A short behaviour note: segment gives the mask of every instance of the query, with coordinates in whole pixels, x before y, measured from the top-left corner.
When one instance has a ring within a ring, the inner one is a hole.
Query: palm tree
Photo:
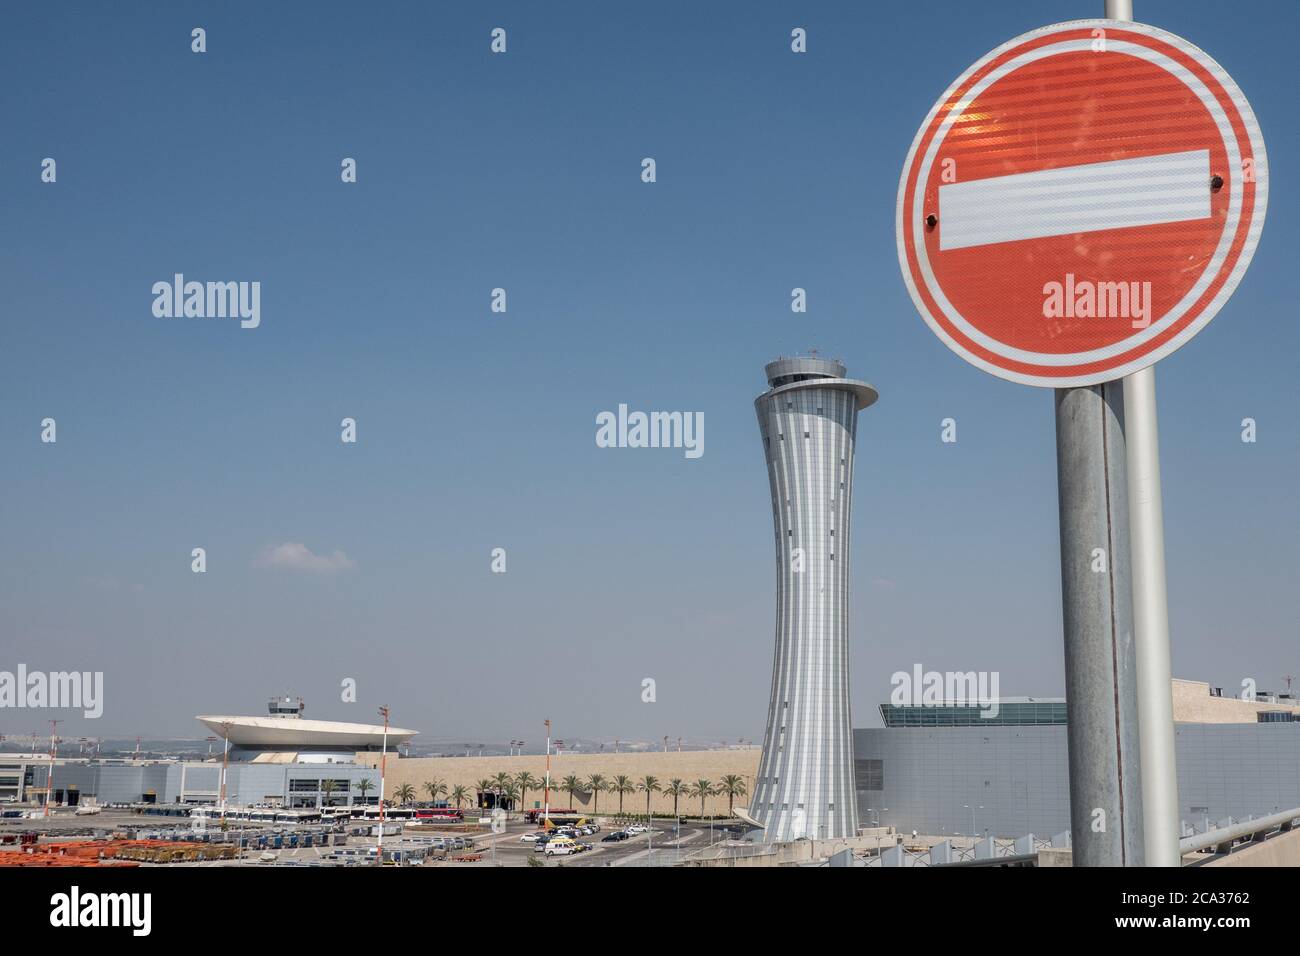
[[[498,805],[503,803],[509,806],[518,805],[520,791],[516,784],[510,782],[500,788],[498,795]]]
[[[728,774],[723,776],[716,790],[717,795],[724,795],[728,797],[728,816],[734,816],[734,798],[746,796],[747,790],[743,777],[733,774]]]
[[[559,789],[569,794],[569,809],[573,810],[573,799],[576,792],[583,791],[584,787],[579,778],[575,775],[567,775],[561,782]]]
[[[514,784],[518,787],[520,795],[520,803],[521,807],[526,802],[528,791],[540,788],[544,782],[532,776],[527,770],[517,773],[514,779]]]
[[[701,800],[701,817],[705,817],[705,799],[709,796],[714,795],[715,791],[712,782],[706,779],[699,779],[690,788],[690,796],[697,797]]]
[[[618,794],[619,800],[619,814],[623,814],[624,795],[635,792],[635,786],[631,778],[625,775],[616,775],[609,785],[610,792]]]
[[[360,792],[363,804],[368,802],[366,794],[374,787],[374,783],[368,778],[363,777],[357,780],[354,785],[356,789]]]
[[[325,779],[321,781],[320,789],[325,807],[334,805],[332,801],[333,794],[338,790],[338,785],[336,781],[332,779]]]
[[[415,797],[416,792],[414,787],[410,783],[405,783],[394,790],[394,798],[397,800],[399,805],[407,803]]]
[[[653,793],[660,792],[662,788],[659,783],[658,778],[652,775],[645,775],[637,785],[637,790],[646,794],[647,819],[651,816],[650,806],[651,796]]]
[[[450,799],[456,802],[457,809],[461,808],[463,804],[469,797],[468,789],[463,785],[457,785],[450,790]]]
[[[606,783],[606,778],[600,774],[592,774],[588,779],[587,783],[585,788],[591,792],[593,796],[593,814],[597,813],[598,801],[598,795],[605,789]]]
[[[495,788],[499,790],[513,782],[512,776],[506,772],[499,772],[492,778]]]
[[[483,794],[493,792],[495,787],[493,780],[486,778],[482,778],[475,782],[475,787],[479,795],[480,801]],[[482,806],[481,801],[479,805]]]
[[[442,780],[434,780],[426,781],[422,787],[429,796],[432,803],[437,803],[440,795],[445,795],[448,791],[447,785]]]
[[[679,778],[672,778],[662,791],[665,795],[671,795],[674,801],[674,808],[673,813],[674,817],[678,816],[678,806],[679,798],[684,795],[689,795],[690,788]]]

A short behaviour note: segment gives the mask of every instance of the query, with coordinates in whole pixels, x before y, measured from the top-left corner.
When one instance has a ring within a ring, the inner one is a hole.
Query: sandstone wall
[[[607,780],[624,773],[635,783],[647,775],[657,776],[661,786],[676,777],[689,784],[703,777],[716,785],[724,774],[742,776],[748,793],[752,793],[761,749],[755,747],[746,749],[551,755],[551,779],[556,786],[569,774],[585,780],[593,774],[602,774]],[[409,782],[417,791],[416,801],[428,800],[422,785],[427,781],[440,780],[450,789],[463,784],[473,795],[476,782],[503,772],[513,775],[526,770],[539,780],[545,774],[545,756],[536,755],[514,756],[399,758],[390,753],[387,763],[386,792],[391,796],[396,787]],[[645,813],[646,794],[633,792],[624,798],[624,811]],[[618,811],[619,796],[602,792],[596,805],[601,815]],[[672,813],[673,798],[657,793],[650,800],[655,813]],[[705,799],[705,812],[723,814],[727,811],[728,798],[715,796]],[[700,814],[699,798],[682,797],[679,806],[680,813]],[[592,810],[592,794],[578,793],[573,802],[575,809]],[[529,809],[542,801],[541,789],[529,792],[522,807]],[[551,795],[551,807],[568,807],[569,794],[556,792]],[[378,766],[378,754],[358,754],[359,763]],[[736,806],[748,806],[749,797],[736,798]]]

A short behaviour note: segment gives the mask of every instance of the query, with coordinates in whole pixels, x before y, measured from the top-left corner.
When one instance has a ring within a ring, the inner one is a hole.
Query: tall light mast
[[[52,785],[57,749],[57,725],[61,720],[50,720],[51,728],[50,762],[47,775],[46,795],[43,816],[48,818],[50,805],[52,797]]]
[[[220,724],[224,740],[223,759],[220,782],[219,802],[221,810],[221,817],[224,822],[226,814],[227,798],[227,776],[229,745],[229,734],[232,723],[224,721]],[[137,741],[137,753],[138,751],[138,739]]]
[[[382,846],[384,831],[384,805],[386,762],[386,743],[389,724],[389,707],[381,706],[378,711],[382,715],[384,722],[381,755],[381,776],[379,802],[379,825],[377,849],[377,865],[382,866]]]

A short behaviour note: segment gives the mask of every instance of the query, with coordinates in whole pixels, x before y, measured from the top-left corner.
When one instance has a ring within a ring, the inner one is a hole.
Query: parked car
[[[534,833],[525,833],[520,838],[520,842],[535,842],[546,835],[540,832],[536,832]]]
[[[628,839],[628,833],[621,831],[613,831],[603,837],[601,842],[616,842],[623,841]]]
[[[648,832],[649,828],[647,826],[639,824],[632,824],[625,828],[625,832],[630,835],[635,835]]]

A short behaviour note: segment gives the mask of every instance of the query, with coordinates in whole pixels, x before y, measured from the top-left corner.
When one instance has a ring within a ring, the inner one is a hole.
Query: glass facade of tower
[[[857,828],[850,712],[847,630],[849,540],[857,412],[874,402],[877,394],[868,384],[846,379],[843,364],[816,358],[793,358],[770,363],[766,368],[770,389],[755,401],[771,492],[776,568],[776,618],[773,675],[763,751],[749,812],[764,828],[765,841],[853,836]]]
[[[998,701],[996,713],[978,705],[906,705],[880,704],[880,713],[885,727],[894,728],[902,727],[1027,726],[1064,725],[1066,721],[1066,705],[1064,699],[1025,701]]]

